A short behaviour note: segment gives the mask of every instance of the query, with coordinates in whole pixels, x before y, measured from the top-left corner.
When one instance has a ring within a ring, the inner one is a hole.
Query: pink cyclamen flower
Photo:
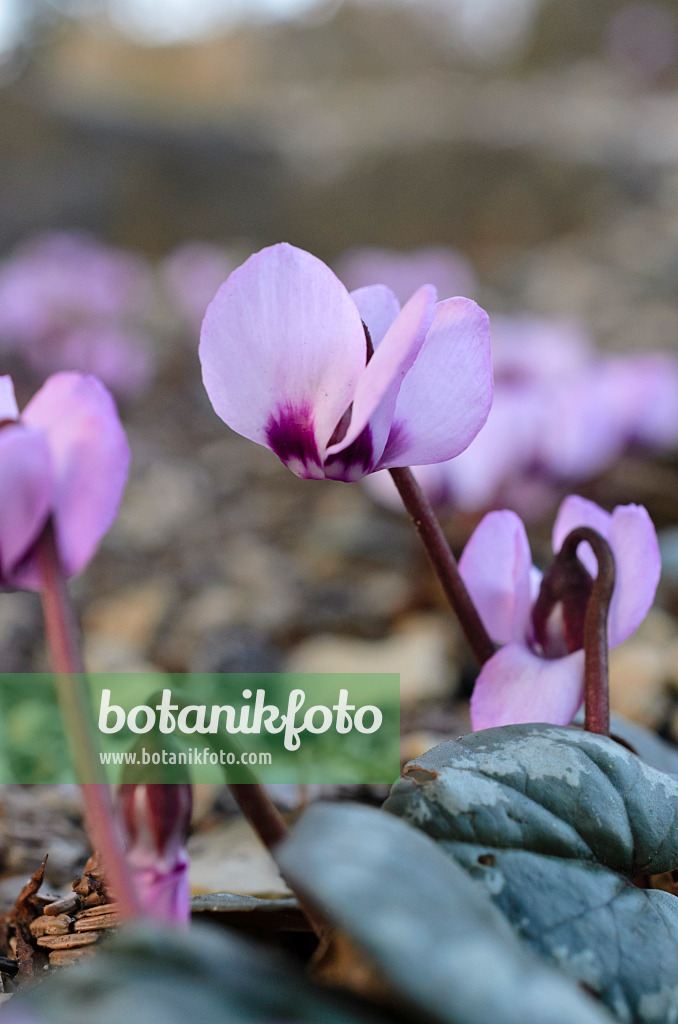
[[[0,588],[39,590],[43,582],[34,549],[50,516],[53,521],[63,575],[69,577],[81,571],[93,555],[101,539],[114,520],[127,477],[130,456],[126,437],[110,394],[97,378],[76,373],[62,373],[51,376],[19,415],[11,379],[7,375],[0,379]]]
[[[68,369],[95,374],[122,398],[138,398],[149,386],[155,371],[155,357],[151,340],[142,325],[150,309],[152,297],[152,277],[146,261],[137,254],[108,246],[87,235],[74,232],[57,232],[37,236],[16,250],[0,267],[0,344],[5,351],[17,352],[40,375]]]
[[[186,924],[190,916],[190,890],[188,876],[189,861],[185,846],[190,824],[192,805],[192,790],[189,784],[122,784],[118,791],[118,798],[128,838],[127,861],[132,873],[142,912],[155,919],[178,924]]]
[[[471,300],[456,297],[436,304],[436,291],[430,284],[420,288],[401,310],[395,295],[383,285],[369,286],[351,294],[325,264],[315,257],[288,244],[278,244],[253,255],[227,279],[208,308],[203,324],[200,348],[204,384],[217,414],[238,433],[274,451],[294,473],[302,478],[356,480],[378,469],[443,461],[463,452],[485,421],[491,404],[492,382],[488,316]],[[376,351],[369,361],[363,320],[368,328]]]
[[[475,684],[470,707],[473,729],[529,722],[546,722],[563,726],[570,723],[583,701],[584,651],[568,648],[562,623],[555,614],[549,618],[547,635],[538,640],[532,615],[542,576],[532,565],[529,545],[523,522],[512,511],[500,511],[487,514],[471,536],[459,562],[460,572],[493,641],[503,645],[484,665]],[[561,504],[553,530],[553,549],[558,552],[568,534],[579,526],[591,526],[607,540],[615,557],[616,579],[608,621],[608,640],[612,648],[632,634],[651,607],[660,574],[661,564],[655,529],[645,508],[635,505],[619,506],[610,514],[586,499],[572,494]],[[596,574],[596,560],[588,544],[580,544],[577,555],[593,578]]]
[[[223,281],[234,268],[235,260],[221,247],[212,243],[197,240],[183,243],[170,252],[161,263],[159,269],[161,284],[171,307],[191,330],[199,331],[206,307]]]

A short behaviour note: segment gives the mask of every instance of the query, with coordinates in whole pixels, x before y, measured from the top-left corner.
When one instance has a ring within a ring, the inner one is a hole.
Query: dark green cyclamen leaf
[[[92,959],[51,975],[28,992],[14,997],[8,1007],[0,1009],[0,1021],[15,1024],[130,1024],[137,1021],[147,1024],[292,1024],[388,1024],[387,1020],[311,984],[301,973],[297,965],[256,944],[244,941],[226,932],[198,925],[186,931],[148,925],[120,930]]]
[[[663,740],[653,731],[614,712],[610,719],[610,732],[613,737],[621,740],[623,744],[629,744],[632,750],[640,756],[646,763],[659,770],[671,774],[678,775],[678,747],[674,744]],[[574,724],[583,727],[584,723],[584,709],[575,716]]]
[[[678,900],[671,894],[634,887],[633,876],[670,870],[678,865],[678,778],[656,771],[613,740],[571,729],[528,724],[487,730],[438,746],[405,767],[402,779],[394,786],[384,808],[431,834],[473,877],[483,882],[498,906],[533,945],[599,994],[622,1022],[678,1022]]]
[[[560,973],[549,967],[522,943],[482,889],[425,835],[379,810],[352,804],[315,804],[303,815],[288,839],[277,848],[276,857],[286,877],[324,912],[365,954],[377,971],[413,1010],[417,1024],[432,1020],[444,1024],[602,1024],[612,1018]]]

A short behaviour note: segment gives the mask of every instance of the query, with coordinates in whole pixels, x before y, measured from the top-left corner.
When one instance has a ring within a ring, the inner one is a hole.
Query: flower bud
[[[121,784],[118,790],[118,800],[127,834],[127,860],[133,875],[141,910],[154,919],[186,925],[190,915],[190,891],[188,877],[188,857],[185,846],[190,824],[192,805],[192,792],[190,784]]]

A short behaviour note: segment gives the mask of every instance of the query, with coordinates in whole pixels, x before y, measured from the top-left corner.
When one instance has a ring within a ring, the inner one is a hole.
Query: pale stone
[[[612,710],[638,723],[654,728],[660,725],[666,715],[668,700],[665,686],[669,669],[667,646],[633,638],[610,652],[610,701]]]
[[[424,699],[451,695],[457,687],[457,672],[449,660],[448,653],[453,633],[447,620],[431,613],[409,617],[394,635],[385,640],[362,640],[331,635],[322,635],[303,642],[291,654],[287,667],[289,672],[326,673],[400,673],[401,699],[404,704]]]
[[[169,580],[156,580],[118,592],[115,596],[94,602],[86,609],[83,618],[83,628],[86,633],[95,633],[126,644],[129,648],[143,653],[152,645],[160,625],[172,603],[173,588]]]
[[[191,889],[194,894],[222,892],[268,897],[290,895],[290,890],[282,879],[272,858],[244,818],[236,818],[227,824],[215,829],[198,833],[189,839],[187,847],[190,858],[190,871]]]

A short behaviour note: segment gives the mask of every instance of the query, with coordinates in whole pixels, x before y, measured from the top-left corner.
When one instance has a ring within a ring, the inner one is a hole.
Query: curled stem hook
[[[580,543],[587,542],[592,549],[597,561],[598,573],[592,585],[586,606],[584,622],[585,682],[585,730],[609,736],[609,694],[608,637],[607,633],[609,610],[615,582],[615,559],[608,542],[596,531],[589,527],[583,526],[575,529],[567,536],[557,557],[564,562],[577,560],[577,551]]]

